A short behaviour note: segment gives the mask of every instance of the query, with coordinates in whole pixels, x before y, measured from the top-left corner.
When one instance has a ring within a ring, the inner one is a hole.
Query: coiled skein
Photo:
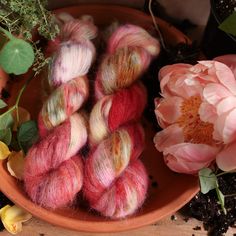
[[[152,58],[158,55],[160,50],[159,42],[148,34],[144,29],[134,25],[125,25],[118,28],[112,35],[108,43],[108,50],[102,61],[98,71],[95,83],[95,92],[98,100],[92,110],[89,121],[90,133],[89,139],[92,150],[85,164],[85,174],[83,192],[91,207],[107,217],[114,218],[122,218],[134,213],[143,203],[145,199],[148,186],[148,180],[146,171],[142,162],[138,159],[144,148],[145,138],[143,127],[138,123],[146,104],[146,91],[143,85],[137,81],[150,64]]]
[[[96,29],[94,25],[85,21],[77,20],[73,20],[66,23],[63,27],[60,36],[60,43],[53,49],[56,50],[51,67],[50,82],[56,89],[44,104],[39,116],[39,130],[41,138],[27,153],[24,170],[24,183],[25,189],[32,201],[46,208],[53,208],[63,207],[73,202],[77,193],[80,191],[83,181],[83,165],[81,157],[78,152],[87,141],[87,124],[82,114],[75,113],[82,105],[88,96],[89,91],[88,87],[88,83],[86,75],[95,56],[95,49],[90,40],[96,36]]]

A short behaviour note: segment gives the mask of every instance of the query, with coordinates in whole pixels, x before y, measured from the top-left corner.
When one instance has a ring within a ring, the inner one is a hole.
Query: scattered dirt
[[[223,20],[229,16],[234,10],[235,8],[236,10],[236,0],[215,0],[215,3],[216,11],[219,16],[221,20]]]
[[[229,227],[235,227],[236,219],[236,196],[230,197],[225,197],[225,207],[227,211],[226,215],[224,214],[218,201],[217,196],[215,190],[211,190],[208,194],[204,194],[200,193],[196,195],[186,207],[185,212],[187,214],[191,214],[188,216],[194,217],[199,220],[203,221],[204,228],[208,231],[210,236],[220,236],[227,232]],[[228,174],[218,177],[218,180],[220,189],[224,195],[232,194],[236,193],[236,173],[232,174]]]

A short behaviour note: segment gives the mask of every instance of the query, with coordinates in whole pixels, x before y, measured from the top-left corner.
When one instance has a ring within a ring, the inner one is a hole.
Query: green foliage
[[[27,42],[21,39],[19,39],[12,37],[9,42],[6,43],[0,52],[0,63],[3,69],[8,73],[13,73],[17,75],[23,74],[27,72],[28,70],[32,65],[34,61],[34,52],[32,46]]]
[[[225,197],[218,187],[216,189],[217,196],[219,201],[219,205],[220,204],[222,209],[225,215],[226,213],[227,215],[227,212],[225,208]]]
[[[13,125],[14,121],[12,116],[10,112],[6,112],[1,115],[0,116],[0,130],[4,130],[8,128],[11,128]]]
[[[11,129],[9,128],[5,128],[7,129],[0,130],[0,141],[4,142],[6,145],[10,145],[12,137]]]
[[[234,35],[232,36],[236,36],[236,11],[235,11],[228,17],[219,25],[219,29],[220,29],[225,32]]]
[[[5,108],[7,105],[1,98],[0,101],[0,109]]]
[[[17,133],[17,137],[18,143],[22,150],[26,153],[31,146],[37,141],[38,137],[38,132],[37,125],[35,121],[30,120],[26,122],[25,122],[20,126],[18,131]]]
[[[203,194],[207,194],[209,191],[214,190],[216,191],[216,196],[217,194],[218,201],[221,206],[222,210],[225,213],[223,214],[227,214],[227,212],[225,208],[225,197],[234,196],[236,196],[236,194],[226,195],[223,194],[219,188],[218,179],[216,178],[222,175],[232,173],[230,172],[223,172],[217,175],[209,168],[204,168],[200,170],[198,174],[200,183],[201,191]]]
[[[50,12],[46,10],[47,2],[46,0],[4,0],[0,0],[0,21],[12,34],[17,35],[21,35],[27,40],[31,39],[32,35],[32,30],[38,25],[38,32],[44,37],[48,39],[53,39],[59,31],[58,27],[54,21],[54,16]]]
[[[204,194],[208,193],[211,190],[216,188],[217,186],[217,178],[216,176],[210,168],[204,168],[199,171],[199,176],[201,191]]]
[[[10,145],[12,138],[12,133],[10,128],[7,128],[3,130],[0,130],[0,141],[4,142],[5,144]]]
[[[37,29],[38,33],[45,38],[50,40],[56,37],[59,32],[59,28],[55,22],[55,17],[50,11],[46,10],[48,0],[0,0],[0,29],[9,41],[5,42],[1,47],[0,58],[0,66],[8,73],[13,73],[17,75],[25,73],[33,63],[33,70],[37,75],[43,67],[49,62],[49,59],[45,59],[41,49],[39,46],[38,42],[33,42],[31,33]]]

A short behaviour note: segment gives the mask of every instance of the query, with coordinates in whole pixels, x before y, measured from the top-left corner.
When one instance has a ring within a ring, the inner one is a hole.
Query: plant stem
[[[2,31],[10,40],[14,39],[14,36],[9,32],[0,26],[0,31]]]
[[[227,174],[231,174],[235,173],[235,172],[231,170],[232,171],[228,171],[222,172],[216,175],[217,177]]]
[[[15,105],[8,110],[2,114],[0,115],[0,119],[7,114],[11,112],[16,108]]]
[[[41,0],[38,0],[38,2],[42,15],[43,13],[44,20],[46,24],[47,26],[48,24],[47,17],[46,16],[42,5],[40,1]]]
[[[229,194],[223,196],[225,197],[236,197],[236,193],[232,193],[234,194]]]
[[[152,8],[152,0],[149,0],[149,3],[148,8],[153,21],[154,26],[157,31],[159,35],[161,44],[163,48],[163,49],[167,51],[167,48],[164,41],[162,34],[158,25],[156,21],[156,19],[153,13]]]
[[[35,75],[33,72],[29,78],[28,78],[26,82],[21,89],[16,99],[15,107],[16,111],[17,123],[17,127],[19,123],[19,108],[18,110],[19,103],[23,93],[27,87],[28,85],[34,77]]]

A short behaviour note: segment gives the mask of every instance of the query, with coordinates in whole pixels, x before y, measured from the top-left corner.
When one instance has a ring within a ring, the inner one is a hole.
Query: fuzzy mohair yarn
[[[61,32],[57,38],[48,45],[53,49],[50,53],[54,53],[53,60],[49,74],[49,83],[53,87],[58,87],[51,95],[44,104],[39,116],[39,124],[41,135],[45,135],[47,131],[60,124],[72,114],[79,109],[83,102],[87,99],[89,90],[88,85],[88,80],[86,75],[91,65],[95,58],[96,53],[95,48],[91,40],[97,36],[97,29],[90,18],[84,18],[81,20],[71,20],[65,23],[62,27]]]
[[[27,154],[24,169],[24,183],[25,189],[32,201],[44,207],[53,209],[71,204],[82,187],[83,181],[83,163],[81,157],[78,153],[87,141],[87,123],[82,113],[75,113],[80,108],[87,98],[89,93],[88,82],[86,75],[95,57],[95,49],[90,39],[96,36],[96,27],[90,22],[79,20],[73,20],[65,23],[60,34],[60,43],[54,48],[56,50],[51,67],[51,72],[49,78],[51,85],[57,88],[52,93],[44,104],[39,116],[39,120],[38,125],[41,138],[38,143],[32,146]]]
[[[92,149],[88,158],[85,163],[85,168],[83,192],[91,207],[99,212],[103,215],[114,219],[123,218],[135,212],[143,203],[146,196],[148,185],[148,177],[143,163],[138,159],[143,151],[145,138],[143,127],[138,123],[146,104],[146,91],[143,85],[137,81],[150,64],[152,58],[158,55],[160,50],[159,42],[148,34],[144,29],[134,25],[125,25],[118,28],[112,35],[108,42],[108,50],[102,61],[98,71],[95,83],[95,91],[98,101],[94,106],[90,115],[89,125],[90,129],[89,139]]]
[[[138,79],[148,67],[152,58],[158,55],[160,51],[160,42],[151,36],[150,36],[148,32],[138,26],[127,24],[117,29],[112,35],[109,41],[107,53],[104,58],[100,66],[95,83],[95,88],[96,96],[98,99],[106,95],[111,94],[120,89],[128,87]]]

